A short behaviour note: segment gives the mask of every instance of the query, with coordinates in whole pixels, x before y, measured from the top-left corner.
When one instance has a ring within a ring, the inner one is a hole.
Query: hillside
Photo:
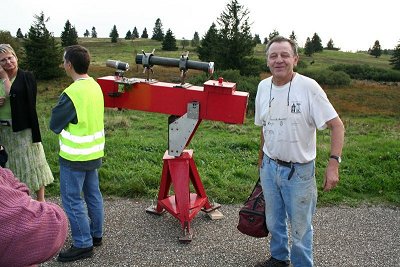
[[[352,81],[350,86],[343,88],[324,88],[345,124],[346,130],[346,138],[341,167],[341,182],[336,189],[328,193],[322,192],[321,187],[330,145],[329,131],[318,132],[317,182],[319,186],[319,203],[323,205],[338,203],[356,204],[363,203],[381,203],[400,204],[400,168],[398,163],[400,158],[400,84],[387,85],[366,81]],[[167,147],[168,130],[167,126],[168,116],[163,114],[148,113],[131,110],[121,110],[107,109],[105,118],[106,132],[106,155],[100,172],[102,189],[105,195],[132,197],[156,198],[162,166],[162,157]],[[230,125],[209,121],[202,122],[189,147],[195,151],[195,158],[198,169],[208,195],[214,201],[221,203],[242,203],[251,189],[257,176],[257,157],[259,142],[259,128],[254,126],[254,119],[250,113],[243,125]],[[107,39],[79,39],[81,44],[89,48],[94,59],[89,72],[95,78],[113,74],[114,70],[105,66],[106,59],[126,61],[131,65],[131,70],[126,73],[126,77],[144,77],[142,66],[136,66],[134,61],[136,54],[142,51],[151,52],[155,47],[157,56],[179,58],[181,51],[167,52],[160,51],[160,43],[149,40],[121,41],[114,45]],[[42,131],[43,143],[48,161],[56,179],[55,183],[48,187],[48,194],[58,195],[58,145],[56,136],[47,128],[52,106],[57,102],[59,94],[72,82],[67,76],[56,80],[39,82],[38,111]],[[376,59],[364,54],[335,51],[325,51],[314,56],[315,63],[308,68],[324,68],[331,64],[342,62],[359,62],[389,68],[383,57]],[[155,66],[153,78],[164,82],[178,81],[179,69]],[[199,72],[189,70],[188,76],[197,76]],[[190,59],[197,60],[196,55],[191,48]],[[256,52],[262,56],[262,46],[258,46]],[[241,91],[246,86],[239,83],[237,90]],[[269,75],[265,73],[259,78]]]

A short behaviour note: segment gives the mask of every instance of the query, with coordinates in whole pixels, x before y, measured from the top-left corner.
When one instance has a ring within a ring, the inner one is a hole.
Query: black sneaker
[[[93,246],[85,248],[79,248],[73,246],[73,244],[70,248],[65,251],[59,253],[57,260],[57,261],[64,262],[68,262],[91,257],[93,254]]]
[[[101,246],[102,244],[102,237],[94,237],[92,238],[93,244],[93,246],[98,247],[96,246]]]
[[[272,257],[271,258],[264,262],[259,263],[255,266],[258,267],[286,267],[290,266],[290,261],[288,260],[278,260]]]

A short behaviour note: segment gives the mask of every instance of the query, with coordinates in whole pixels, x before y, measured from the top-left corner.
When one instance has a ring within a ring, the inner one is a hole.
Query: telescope
[[[129,69],[129,64],[125,62],[114,60],[107,60],[106,62],[106,66],[109,67],[114,68],[120,71],[128,71]]]
[[[166,66],[171,67],[178,67],[181,71],[185,72],[189,69],[201,70],[207,72],[211,75],[214,71],[214,62],[201,62],[197,61],[189,60],[188,56],[183,55],[178,59],[162,57],[154,56],[153,53],[148,53],[142,52],[142,54],[136,54],[136,64],[141,64],[144,68],[148,69],[156,65]]]

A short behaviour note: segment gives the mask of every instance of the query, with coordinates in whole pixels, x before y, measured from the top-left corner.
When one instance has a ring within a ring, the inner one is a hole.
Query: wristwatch
[[[340,162],[342,161],[340,156],[331,155],[330,158],[334,159],[338,161],[338,163],[342,163]]]

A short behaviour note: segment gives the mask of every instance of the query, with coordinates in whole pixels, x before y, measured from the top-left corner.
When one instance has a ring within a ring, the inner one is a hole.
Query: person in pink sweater
[[[0,266],[21,267],[26,266],[30,266],[45,262],[50,259],[59,252],[65,242],[68,230],[68,223],[67,218],[63,210],[57,204],[46,202],[39,202],[33,199],[29,195],[29,189],[25,184],[18,181],[10,170],[5,168],[0,167]],[[0,166],[6,153],[0,145]]]

